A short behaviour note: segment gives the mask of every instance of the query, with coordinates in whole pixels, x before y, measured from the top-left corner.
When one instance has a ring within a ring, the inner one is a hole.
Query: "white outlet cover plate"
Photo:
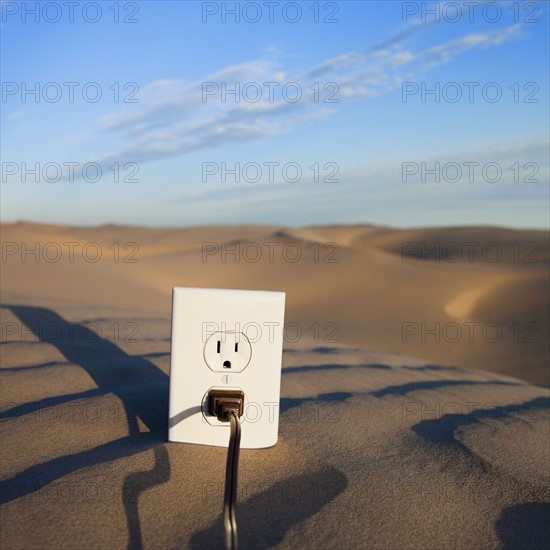
[[[285,296],[284,292],[175,287],[173,291],[172,316],[169,414],[169,441],[227,447],[229,439],[229,423],[219,421],[207,412],[206,397],[210,389],[241,389],[245,395],[244,413],[242,419],[241,448],[269,448],[277,442],[278,432]],[[217,341],[221,339],[219,355]],[[235,351],[236,340],[239,347]]]

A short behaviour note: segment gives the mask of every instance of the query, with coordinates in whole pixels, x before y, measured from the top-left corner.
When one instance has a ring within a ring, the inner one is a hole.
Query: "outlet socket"
[[[227,447],[230,425],[219,420],[209,412],[208,394],[211,389],[240,390],[245,394],[241,444],[242,448],[265,448],[276,444],[278,430],[285,294],[281,292],[175,287],[173,291],[171,349],[169,422],[169,440]]]
[[[244,333],[233,331],[228,332],[216,331],[207,337],[206,343],[204,345],[204,359],[208,367],[215,372],[233,373],[238,372],[242,372],[248,365],[251,359],[252,351],[252,347],[250,342]]]

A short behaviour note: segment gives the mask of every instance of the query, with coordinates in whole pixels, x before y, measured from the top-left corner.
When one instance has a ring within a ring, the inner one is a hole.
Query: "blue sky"
[[[35,2],[2,2],[2,145],[1,219],[89,225],[109,223],[155,226],[254,223],[301,225],[335,223],[368,223],[395,226],[478,225],[547,228],[549,224],[548,4],[544,2],[482,2],[470,8],[462,2],[351,1],[347,2],[195,2],[191,1],[109,2],[76,4],[72,15],[63,2],[44,2],[34,14]],[[221,95],[223,85],[241,93]],[[227,12],[240,7],[240,22]],[[422,96],[423,89],[440,91]]]

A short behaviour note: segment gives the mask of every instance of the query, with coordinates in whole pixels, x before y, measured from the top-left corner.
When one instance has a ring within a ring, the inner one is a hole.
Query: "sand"
[[[9,548],[221,548],[223,539],[221,518],[225,449],[166,442],[170,333],[170,295],[173,285],[282,290],[287,293],[287,321],[294,330],[289,330],[284,352],[279,443],[271,449],[241,452],[239,524],[242,548],[546,548],[549,543],[548,518],[550,507],[548,360],[548,239],[546,233],[489,228],[402,230],[364,226],[291,229],[261,226],[158,229],[117,227],[75,228],[22,223],[2,225],[1,441],[0,546]],[[479,255],[454,262],[421,257],[421,244],[451,248],[448,243],[496,243],[504,253],[498,262]],[[449,331],[457,326],[487,331],[457,340]],[[214,252],[222,243],[248,253],[248,259]],[[492,342],[490,329],[498,325],[504,335]],[[262,260],[251,262],[258,244],[265,251]],[[428,331],[441,326],[439,342]],[[93,251],[100,249],[103,257],[94,263]],[[409,243],[407,258],[402,258],[403,243]],[[413,335],[415,324],[428,332]],[[299,248],[303,259],[290,262]],[[54,260],[58,244],[64,255]],[[72,262],[67,247],[75,247]]]

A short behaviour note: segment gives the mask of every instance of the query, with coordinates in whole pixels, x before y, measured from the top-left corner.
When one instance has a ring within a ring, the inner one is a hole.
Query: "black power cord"
[[[224,523],[226,547],[227,550],[238,550],[238,539],[236,515],[236,505],[238,493],[238,471],[241,431],[241,426],[240,419],[236,410],[229,410],[229,417],[231,428],[226,467],[226,475],[224,501]]]
[[[241,425],[240,418],[243,414],[244,408],[244,393],[239,390],[210,390],[208,397],[208,412],[223,422],[230,422],[230,434],[226,466],[226,474],[223,512],[224,516],[225,543],[227,550],[238,550],[238,537],[236,515],[236,507],[238,495],[238,472],[241,432]]]

